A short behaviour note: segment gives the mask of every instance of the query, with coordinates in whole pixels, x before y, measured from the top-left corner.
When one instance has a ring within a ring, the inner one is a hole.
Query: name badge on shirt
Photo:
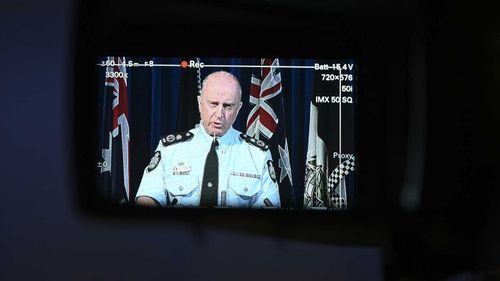
[[[189,175],[192,169],[191,166],[186,165],[184,162],[180,162],[176,165],[178,166],[174,166],[173,171],[173,175]]]
[[[233,171],[229,173],[231,174],[230,175],[234,176],[247,177],[252,178],[261,179],[261,175],[256,174],[252,174],[248,173],[238,172]]]

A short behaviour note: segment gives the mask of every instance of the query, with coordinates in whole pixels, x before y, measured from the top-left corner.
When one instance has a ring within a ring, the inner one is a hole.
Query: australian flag
[[[107,57],[106,64],[104,97],[100,99],[102,101],[100,110],[101,134],[101,159],[98,164],[99,170],[99,191],[101,199],[106,202],[124,204],[129,202],[130,198],[130,176],[129,148],[130,140],[129,115],[127,81],[128,75],[126,70],[124,57]]]
[[[282,208],[294,208],[293,184],[291,164],[289,154],[289,147],[286,135],[286,126],[281,79],[281,75],[279,69],[279,59],[261,59],[261,70],[257,75],[253,74],[251,79],[250,100],[250,109],[247,121],[247,134],[258,139],[263,140],[271,146],[271,152],[275,168],[277,172],[277,180],[279,187]]]

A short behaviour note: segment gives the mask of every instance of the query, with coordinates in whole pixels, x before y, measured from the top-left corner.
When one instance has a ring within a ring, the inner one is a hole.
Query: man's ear
[[[238,105],[238,107],[236,115],[238,115],[240,109],[241,109],[243,103],[241,100]]]

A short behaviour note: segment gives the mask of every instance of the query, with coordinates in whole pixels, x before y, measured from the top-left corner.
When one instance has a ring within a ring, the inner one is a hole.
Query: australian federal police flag
[[[127,80],[128,76],[124,57],[107,57],[105,63],[106,67],[104,88],[105,86],[104,95],[99,97],[100,130],[100,145],[101,159],[98,163],[99,183],[99,196],[103,201],[122,204],[129,202],[130,197],[130,181],[129,177],[130,171],[129,153],[130,133],[129,124]]]
[[[288,143],[286,135],[285,116],[282,92],[281,76],[279,69],[279,59],[261,59],[261,68],[259,73],[253,74],[251,78],[250,101],[250,109],[247,121],[247,134],[257,139],[263,140],[271,146],[271,152],[280,194],[282,208],[294,208],[294,198],[292,172],[290,161]]]

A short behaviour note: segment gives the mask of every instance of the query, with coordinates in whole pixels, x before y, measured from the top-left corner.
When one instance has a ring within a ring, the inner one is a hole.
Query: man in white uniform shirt
[[[241,87],[236,77],[226,71],[218,71],[207,76],[203,82],[201,96],[197,96],[201,120],[199,125],[187,132],[172,134],[162,138],[149,165],[145,169],[136,197],[136,203],[141,206],[210,207],[219,206],[249,208],[257,207],[280,207],[279,192],[269,147],[263,142],[250,137],[232,128],[242,104],[241,99]]]

